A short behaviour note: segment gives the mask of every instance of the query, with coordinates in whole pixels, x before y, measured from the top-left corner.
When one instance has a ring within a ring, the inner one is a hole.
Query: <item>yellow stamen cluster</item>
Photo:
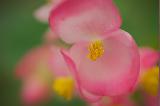
[[[103,42],[101,40],[97,40],[92,42],[91,43],[88,48],[89,53],[87,57],[93,61],[96,61],[98,57],[99,59],[104,53],[104,49]]]
[[[74,83],[73,79],[69,77],[60,77],[56,79],[53,84],[53,89],[59,96],[63,96],[66,100],[71,100],[73,95]]]
[[[157,66],[153,68],[152,68],[144,73],[141,78],[141,84],[145,91],[152,95],[157,95],[158,91],[158,83],[159,77],[158,79],[159,71],[159,67]]]

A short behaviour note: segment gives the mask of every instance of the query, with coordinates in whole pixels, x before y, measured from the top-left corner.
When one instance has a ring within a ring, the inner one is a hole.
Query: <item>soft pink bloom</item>
[[[132,91],[136,83],[139,73],[139,67],[140,69],[139,62],[139,53],[136,45],[133,39],[130,34],[122,30],[117,30],[117,31],[110,33],[106,33],[105,38],[101,39],[104,45],[104,54],[99,58],[95,61],[91,61],[91,60],[87,58],[88,50],[88,46],[90,42],[86,41],[84,41],[77,43],[73,45],[69,52],[62,50],[62,54],[64,58],[76,80],[79,88],[79,90],[82,95],[90,100],[94,101],[99,100],[104,96],[114,96],[128,93]],[[96,97],[92,98],[91,98],[90,94],[94,95]]]
[[[22,78],[23,85],[21,94],[23,102],[26,104],[36,104],[40,102],[41,102],[49,97],[49,92],[51,92],[51,90],[50,85],[53,79],[53,76],[52,71],[49,67],[49,60],[50,58],[53,54],[52,49],[50,46],[46,45],[38,47],[34,49],[33,49],[24,56],[19,63],[16,68],[16,74],[21,80]]]
[[[134,87],[139,74],[139,55],[137,47],[134,41],[130,35],[124,31],[118,29],[121,25],[121,19],[119,13],[117,9],[111,0],[91,0],[93,1],[87,0],[69,0],[62,3],[55,9],[53,9],[50,15],[50,20],[49,18],[51,29],[65,41],[68,43],[75,43],[68,53],[64,51],[61,52],[63,56],[77,82],[78,87],[79,91],[84,98],[88,100],[93,102],[98,101],[104,96],[111,96],[120,95],[132,91]],[[105,52],[103,57],[94,62],[90,61],[87,57],[88,51],[88,46],[92,40],[96,39],[100,39],[104,44]]]
[[[145,71],[148,70],[148,69],[153,67],[154,66],[158,63],[159,55],[157,51],[151,48],[147,47],[144,47],[139,49],[140,53],[140,63],[141,71]]]
[[[50,15],[49,24],[50,22],[51,29],[65,41],[68,43],[72,43],[83,40],[89,40],[94,37],[97,37],[97,35],[101,36],[105,35],[102,33],[107,33],[120,28],[121,24],[121,18],[119,13],[116,7],[113,3],[112,0],[66,0],[66,1],[57,6],[57,8],[53,9]]]
[[[156,86],[157,79],[156,81],[158,75],[155,73],[158,73],[154,69],[158,63],[159,57],[159,53],[155,50],[149,47],[142,47],[144,48],[139,48],[140,54],[140,69],[141,73],[139,77],[139,79],[140,81],[136,84],[139,85],[142,91],[142,94],[144,98],[145,106],[157,106],[157,95],[154,95],[156,91],[154,90],[158,89],[158,87],[159,86]],[[147,80],[148,82],[149,80],[148,85],[149,85],[150,83],[151,87],[147,86]],[[145,76],[147,73],[147,77],[144,78],[144,74]],[[143,83],[142,81],[143,79]],[[145,82],[145,86],[144,84]],[[157,87],[156,89],[155,87],[156,87]]]
[[[25,55],[19,63],[16,68],[16,74],[21,80],[22,78],[23,85],[21,94],[23,102],[30,105],[38,104],[49,98],[53,91],[52,90],[52,84],[55,79],[63,77],[71,77],[71,76],[70,72],[60,52],[60,48],[55,46],[49,45],[51,44],[47,44],[33,49]]]

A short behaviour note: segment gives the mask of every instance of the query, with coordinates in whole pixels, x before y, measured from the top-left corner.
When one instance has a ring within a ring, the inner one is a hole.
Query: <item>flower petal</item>
[[[115,30],[119,28],[121,24],[121,19],[118,11],[116,7],[112,2],[112,0],[66,0],[66,1],[62,3],[55,9],[53,9],[50,15],[50,19],[49,20],[51,28],[65,41],[68,43],[73,43],[77,41],[83,40],[87,40],[97,36],[97,35],[101,35],[105,32],[109,32]]]
[[[81,96],[81,97],[86,99],[87,101],[92,102],[96,102],[100,100],[101,100],[102,96],[98,96],[91,93],[87,91],[83,88],[82,89],[81,84],[79,80],[77,70],[74,63],[73,63],[72,59],[68,57],[68,53],[66,51],[62,50],[61,51],[62,55],[64,58],[64,59],[69,67],[70,71],[74,74],[74,77],[76,80],[77,89]]]
[[[140,53],[140,66],[142,71],[144,71],[150,68],[151,68],[157,64],[159,56],[158,51],[157,53],[154,49],[147,47],[149,48],[146,47],[141,48],[139,49]]]
[[[32,78],[28,78],[24,83],[22,90],[22,98],[24,103],[29,105],[33,104],[37,104],[41,102],[42,102],[42,101],[47,99],[49,94],[49,85],[40,79],[34,78],[34,77]]]
[[[55,77],[62,76],[60,77],[67,76],[71,76],[71,74],[68,67],[65,62],[62,55],[61,54],[60,49],[58,48],[54,48],[54,53],[53,51],[54,55],[50,58],[50,66],[55,76]]]
[[[87,91],[100,96],[113,96],[122,94],[130,92],[133,88],[134,87],[138,77],[139,73],[139,53],[136,45],[134,41],[130,35],[126,32],[122,30],[119,30],[109,34],[104,40],[105,52],[104,56],[103,56],[96,61],[92,61],[87,58],[88,51],[87,48],[89,44],[88,43],[90,42],[83,42],[77,43],[71,48],[70,52],[71,53],[65,56],[69,59],[67,60],[73,60],[73,62],[67,61],[66,61],[69,66],[72,70],[73,75],[76,76],[76,80],[80,81],[80,86],[87,90]]]
[[[42,45],[44,46],[41,46],[37,48],[30,50],[20,61],[17,65],[16,68],[16,76],[22,79],[24,79],[31,75],[32,75],[32,73],[43,71],[49,71],[48,67],[49,67],[48,63],[49,59],[53,54],[51,47],[46,45]],[[41,69],[46,68],[43,70]]]
[[[52,9],[54,9],[61,3],[63,3],[61,2],[66,0],[50,0],[50,2],[44,5],[37,9],[34,13],[35,18],[41,22],[46,23],[48,22],[49,15]]]
[[[36,10],[34,14],[35,18],[41,22],[46,23],[48,22],[49,15],[52,8],[52,5],[51,4],[47,4],[43,6]]]

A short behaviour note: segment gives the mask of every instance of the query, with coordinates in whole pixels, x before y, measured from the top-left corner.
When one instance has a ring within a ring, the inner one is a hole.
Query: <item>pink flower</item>
[[[154,49],[145,47],[146,48],[141,48],[139,49],[140,53],[140,61],[141,71],[140,69],[141,73],[139,79],[139,84],[143,89],[144,91],[150,95],[154,96],[157,95],[158,91],[158,81],[159,77],[158,79],[159,74],[157,73],[159,73],[159,69],[157,65],[158,63],[159,57],[159,53],[155,50]]]
[[[62,55],[61,55],[59,47],[53,46],[49,44],[50,45],[43,45],[37,48],[33,49],[28,53],[24,56],[17,66],[16,71],[16,76],[23,80],[23,85],[21,94],[23,102],[26,104],[31,105],[35,105],[40,103],[44,101],[45,100],[49,99],[52,93],[52,87],[55,92],[53,92],[57,94],[64,97],[65,99],[70,100],[72,97],[75,90],[74,89],[76,85],[73,80],[68,68],[64,60]],[[64,85],[65,83],[65,87]]]
[[[104,96],[115,96],[124,94],[128,93],[132,91],[135,85],[138,78],[140,65],[139,67],[139,53],[136,45],[133,39],[130,35],[130,34],[122,30],[118,30],[111,33],[106,33],[104,36],[106,37],[102,39],[100,37],[99,39],[92,42],[93,41],[84,41],[75,43],[71,48],[69,52],[62,50],[62,54],[65,60],[69,67],[77,82],[81,95],[91,101],[95,101],[99,100]],[[88,95],[91,94],[95,96],[94,99],[92,95]]]
[[[33,49],[24,56],[16,67],[16,74],[18,78],[22,79],[23,83],[22,91],[21,93],[22,99],[25,104],[30,104],[28,105],[35,104],[36,104],[44,100],[48,99],[50,93],[48,92],[51,92],[50,84],[53,79],[53,75],[51,71],[51,69],[49,69],[49,62],[48,62],[50,58],[53,54],[52,50],[50,46],[45,45],[34,49]]]
[[[53,9],[50,15],[49,22],[52,30],[64,40],[65,42],[70,43],[74,43],[78,41],[85,40],[89,40],[98,36],[104,35],[106,35],[102,33],[106,33],[111,32],[120,28],[121,22],[121,18],[118,11],[116,7],[113,3],[112,0],[67,0],[56,7],[58,8]]]
[[[157,106],[157,99],[158,89],[158,85],[159,77],[158,79],[159,73],[159,69],[157,65],[158,63],[159,57],[159,53],[155,50],[151,48],[147,47],[144,47],[139,49],[140,53],[140,61],[141,71],[140,69],[141,73],[139,79],[139,83],[138,83],[142,91],[143,96],[145,101],[145,105],[148,106]]]
[[[132,91],[136,83],[139,73],[139,53],[136,45],[132,37],[128,33],[124,31],[119,29],[121,25],[121,18],[118,11],[116,7],[111,0],[67,0],[52,10],[49,20],[51,28],[58,35],[65,41],[68,43],[75,43],[71,48],[69,52],[62,50],[62,54],[72,73],[76,81],[79,91],[84,98],[90,101],[96,101],[100,100],[104,96],[114,96],[124,94]]]

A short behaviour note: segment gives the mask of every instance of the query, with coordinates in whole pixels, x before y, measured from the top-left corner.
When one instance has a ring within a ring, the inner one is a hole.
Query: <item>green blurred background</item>
[[[20,98],[19,94],[21,85],[21,81],[15,78],[14,67],[17,62],[29,49],[38,45],[42,42],[42,35],[46,30],[48,26],[47,24],[43,24],[37,21],[33,16],[33,12],[47,1],[45,0],[0,0],[0,37],[1,35],[0,42],[0,97],[0,106],[20,106]],[[122,15],[123,23],[122,28],[130,33],[135,39],[139,46],[149,46],[158,49],[158,0],[114,0],[119,8]],[[83,102],[77,99],[70,102],[62,102],[58,99],[53,99],[53,100],[45,104],[45,106],[84,106]]]

